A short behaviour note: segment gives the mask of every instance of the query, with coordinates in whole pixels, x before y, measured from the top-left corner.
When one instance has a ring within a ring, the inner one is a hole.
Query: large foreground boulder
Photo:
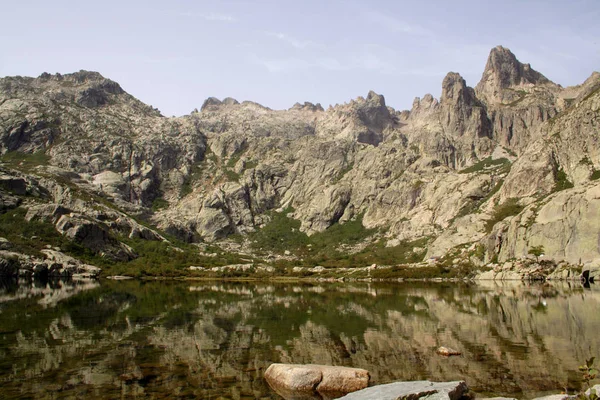
[[[264,376],[270,386],[282,396],[287,399],[295,398],[301,398],[305,395],[309,395],[316,391],[322,394],[328,395],[335,394],[341,395],[356,391],[367,387],[370,377],[368,371],[356,368],[316,365],[278,364],[272,364],[266,371]]]
[[[468,387],[464,381],[445,382],[415,381],[410,382],[398,382],[382,385],[375,386],[351,393],[341,398],[347,400],[415,400],[419,399],[436,400],[457,400],[464,396],[468,391]]]

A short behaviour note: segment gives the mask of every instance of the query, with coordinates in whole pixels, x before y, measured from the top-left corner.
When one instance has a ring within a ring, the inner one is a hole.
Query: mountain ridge
[[[544,245],[548,258],[576,262],[574,252],[581,251],[594,231],[589,229],[571,253],[559,247],[537,212],[560,197],[557,192],[576,190],[573,195],[592,205],[596,171],[600,169],[600,151],[596,143],[600,74],[594,73],[580,86],[562,88],[517,59],[511,51],[499,46],[491,50],[480,82],[472,89],[458,73],[449,72],[443,80],[440,100],[430,95],[415,99],[411,110],[398,111],[386,105],[384,97],[372,91],[349,102],[324,109],[320,104],[297,103],[287,110],[273,110],[250,101],[208,98],[199,110],[181,117],[166,117],[122,90],[119,84],[95,72],[82,71],[63,75],[42,74],[39,78],[0,77],[0,149],[4,159],[15,154],[44,154],[46,164],[24,170],[23,163],[4,163],[14,170],[61,181],[67,180],[74,190],[91,191],[105,198],[119,210],[146,220],[151,226],[190,242],[215,242],[244,251],[254,250],[276,258],[283,256],[255,248],[258,236],[282,215],[287,224],[285,234],[297,232],[311,236],[326,232],[334,226],[357,222],[368,235],[356,242],[356,252],[378,243],[391,249],[414,242],[426,242],[426,247],[416,245],[410,260],[446,256],[460,247],[465,258],[475,245],[486,248],[481,260],[466,258],[476,266],[526,256],[529,246]],[[51,191],[48,201],[88,217],[96,203],[80,204]],[[120,234],[108,224],[105,235],[113,251]],[[301,259],[308,249],[290,242],[291,258]],[[598,248],[587,251],[584,262],[600,262]],[[523,219],[522,213],[529,213],[524,233],[511,224]],[[562,234],[570,237],[579,224],[564,223]],[[509,215],[500,216],[498,211],[508,203],[516,205]],[[91,251],[102,252],[101,239]],[[241,238],[240,244],[231,243],[230,236]],[[106,224],[93,215],[89,221]],[[335,250],[340,253],[346,237]],[[565,221],[576,217],[565,213]]]

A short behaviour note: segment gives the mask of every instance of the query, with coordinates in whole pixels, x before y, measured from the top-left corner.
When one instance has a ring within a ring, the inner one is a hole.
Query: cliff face
[[[24,174],[53,193],[43,201],[69,207],[97,222],[91,203],[79,207],[56,193],[66,187],[100,196],[120,212],[144,216],[156,226],[189,241],[218,241],[232,234],[246,234],[262,229],[272,218],[274,212],[283,212],[300,222],[300,230],[310,235],[359,218],[365,228],[378,228],[377,236],[390,246],[422,238],[428,239],[428,256],[441,256],[453,247],[478,242],[486,245],[488,259],[522,256],[530,245],[542,244],[554,257],[574,260],[584,247],[586,262],[600,257],[599,249],[586,245],[596,240],[600,229],[591,222],[581,229],[585,215],[595,215],[596,172],[600,167],[598,136],[600,74],[595,73],[579,87],[562,88],[519,60],[506,48],[493,48],[480,82],[472,89],[458,73],[449,73],[443,81],[440,101],[429,95],[416,99],[411,110],[399,112],[387,106],[383,96],[375,93],[324,110],[320,105],[298,103],[288,110],[276,111],[248,101],[206,99],[200,110],[179,118],[168,118],[124,92],[119,85],[94,72],[54,75],[44,74],[37,78],[8,77],[0,79],[0,145],[6,174]],[[516,214],[499,219],[498,208],[509,201],[518,204]],[[9,205],[13,191],[2,190],[3,201]],[[552,216],[557,222],[550,223],[545,209],[555,206]],[[43,160],[32,167],[30,160]],[[568,243],[572,251],[561,249]]]

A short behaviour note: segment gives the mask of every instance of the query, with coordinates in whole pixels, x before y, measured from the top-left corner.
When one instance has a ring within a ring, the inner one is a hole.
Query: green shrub
[[[494,160],[490,157],[486,158],[473,165],[458,172],[461,174],[464,174],[478,172],[482,171],[487,168],[494,166],[510,166],[510,161],[505,158],[496,159]]]
[[[363,213],[352,220],[350,220],[343,223],[335,223],[324,231],[315,234],[311,236],[310,241],[315,249],[332,249],[339,246],[341,244],[353,245],[363,241],[378,231],[375,229],[366,229],[363,224]]]
[[[575,187],[574,186],[573,183],[570,182],[567,175],[561,167],[560,169],[556,170],[555,175],[555,185],[553,191],[556,192]]]
[[[6,153],[0,157],[0,161],[4,162],[14,168],[26,171],[30,170],[37,166],[44,165],[49,165],[50,157],[46,154],[44,150],[39,151],[34,153],[24,153],[17,151],[11,151]]]
[[[536,261],[539,261],[539,257],[544,254],[545,250],[543,246],[541,245],[537,246],[534,246],[530,248],[529,247],[528,254],[534,255],[536,257]]]
[[[162,209],[168,208],[170,203],[161,197],[157,197],[152,203],[152,207],[151,207],[154,212],[156,212]]]
[[[517,215],[522,211],[524,207],[518,204],[518,199],[514,198],[510,198],[504,203],[500,205],[496,206],[491,219],[487,221],[486,226],[486,230],[488,233],[491,232],[495,224],[511,216]]]
[[[248,236],[253,248],[257,251],[269,251],[281,254],[286,250],[294,252],[306,247],[309,243],[308,235],[300,231],[300,221],[288,217],[287,214],[294,211],[291,207],[281,212],[273,212],[269,213],[271,220],[262,228],[253,233]]]
[[[236,182],[238,182],[240,178],[240,174],[239,174],[228,168],[227,167],[224,171],[225,175],[229,181]]]

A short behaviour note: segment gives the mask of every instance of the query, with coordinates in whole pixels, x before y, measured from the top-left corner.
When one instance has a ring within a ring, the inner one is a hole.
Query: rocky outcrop
[[[431,400],[459,400],[467,393],[468,388],[465,381],[447,382],[414,381],[412,382],[398,382],[376,386],[361,390],[347,395],[340,398],[347,400],[395,400],[399,399],[414,400],[423,398]]]
[[[494,265],[490,270],[477,274],[474,278],[475,280],[510,281],[532,281],[559,280],[582,281],[581,267],[577,265],[573,265],[563,261],[557,264],[549,260],[536,261],[531,259],[519,259],[514,261],[507,261],[498,265]]]
[[[495,227],[488,239],[488,248],[497,254],[500,261],[527,256],[530,248],[534,246],[543,246],[545,256],[549,259],[558,260],[564,260],[572,264],[583,264],[600,259],[600,250],[598,246],[598,236],[600,229],[596,224],[600,216],[600,205],[598,201],[600,194],[600,185],[595,183],[559,192],[546,199],[543,203],[534,203],[518,215]]]
[[[477,98],[473,89],[467,86],[465,81],[458,73],[448,73],[442,83],[442,93],[440,103],[440,119],[444,133],[454,139],[455,147],[458,147],[459,153],[467,160],[458,160],[458,165],[464,165],[473,159],[483,159],[491,154],[495,146],[492,140],[493,132],[484,106]]]
[[[443,346],[440,346],[436,351],[437,354],[447,357],[452,356],[458,356],[462,354],[461,352],[454,349]]]
[[[91,220],[81,215],[71,214],[61,216],[56,224],[56,228],[59,233],[71,240],[107,258],[119,261],[128,261],[137,257],[131,248],[111,237],[108,227]]]
[[[16,277],[42,279],[57,278],[84,279],[95,279],[100,275],[101,269],[91,265],[85,264],[78,260],[63,253],[57,249],[47,248],[40,251],[45,258],[43,259],[24,255],[10,251],[0,250],[0,276],[9,277]]]
[[[555,85],[540,73],[532,69],[530,65],[519,62],[513,53],[508,49],[501,46],[497,46],[491,50],[490,54],[481,79],[475,89],[478,95],[491,103],[496,102],[504,103],[513,101],[518,98],[518,94],[506,90],[511,88],[523,86],[537,86],[546,84]]]

